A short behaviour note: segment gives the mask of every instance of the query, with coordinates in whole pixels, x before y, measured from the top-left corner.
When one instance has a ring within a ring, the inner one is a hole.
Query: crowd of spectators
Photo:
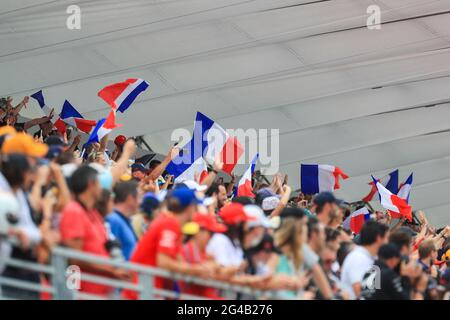
[[[120,136],[114,139],[115,150],[107,150],[108,136],[82,150],[81,137],[70,130],[62,134],[53,128],[52,115],[18,124],[19,111],[29,102],[26,96],[15,108],[9,98],[0,100],[0,167],[0,271],[3,276],[43,285],[51,283],[52,278],[37,272],[1,264],[2,258],[10,257],[43,264],[50,264],[52,247],[61,246],[87,253],[164,269],[174,272],[246,286],[273,293],[275,299],[400,299],[404,300],[449,299],[450,287],[450,226],[437,229],[429,224],[425,212],[414,212],[416,224],[393,218],[386,212],[374,212],[357,235],[343,227],[343,221],[356,208],[329,192],[310,195],[294,193],[283,174],[276,174],[270,183],[253,182],[254,197],[234,196],[235,176],[228,183],[218,176],[224,164],[217,160],[202,181],[188,180],[174,184],[173,179],[165,170],[167,165],[180,151],[175,145],[161,161],[152,161],[148,164],[135,161],[136,141]],[[154,284],[158,288],[218,299],[223,298],[219,289],[157,277]],[[83,261],[70,261],[84,272],[132,282],[138,281],[136,275],[125,270]],[[5,297],[24,299],[46,299],[38,292],[1,285],[1,294]],[[114,289],[105,285],[82,281],[81,292],[107,297],[117,294]],[[136,299],[139,295],[131,290],[123,290],[119,295],[125,299]],[[16,213],[15,219],[10,219],[9,213]]]

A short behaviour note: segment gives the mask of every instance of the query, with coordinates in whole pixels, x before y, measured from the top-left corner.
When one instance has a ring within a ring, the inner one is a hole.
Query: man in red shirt
[[[183,273],[198,276],[207,277],[213,273],[213,264],[192,265],[183,261],[180,254],[182,249],[182,235],[181,226],[185,223],[191,220],[192,215],[196,212],[197,206],[200,201],[196,196],[194,191],[187,188],[180,188],[172,191],[166,196],[168,212],[162,213],[155,219],[139,242],[130,260],[132,262],[165,269],[172,272]],[[176,284],[172,280],[159,277],[155,277],[155,287],[159,289],[176,290]],[[124,297],[131,299],[137,299],[136,292],[129,290],[124,290]],[[135,276],[135,284],[138,278]]]
[[[75,171],[71,178],[71,185],[75,200],[68,203],[62,211],[61,219],[59,228],[63,245],[72,249],[109,258],[109,253],[105,246],[107,239],[107,233],[102,216],[96,211],[95,206],[101,195],[101,188],[98,179],[96,170],[88,166],[82,166]],[[125,271],[106,266],[82,261],[70,260],[71,264],[79,266],[82,272],[87,272],[98,275],[121,279],[129,279]],[[104,285],[83,281],[82,280],[80,290],[82,292],[106,296],[114,289]]]

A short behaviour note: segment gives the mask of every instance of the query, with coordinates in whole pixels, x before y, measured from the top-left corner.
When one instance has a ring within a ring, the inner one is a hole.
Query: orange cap
[[[1,127],[0,128],[0,136],[6,135],[9,134],[15,134],[16,132],[15,128],[11,126],[3,126]]]
[[[47,154],[48,150],[48,146],[46,144],[35,142],[33,138],[29,135],[25,133],[19,133],[7,138],[4,142],[2,146],[2,152],[6,154],[16,153],[25,155],[33,157],[43,157]]]

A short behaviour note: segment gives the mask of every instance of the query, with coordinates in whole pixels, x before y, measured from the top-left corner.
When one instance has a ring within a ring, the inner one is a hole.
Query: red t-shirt
[[[176,218],[167,214],[160,214],[150,225],[147,231],[139,241],[129,261],[149,266],[156,267],[156,260],[159,253],[165,254],[174,259],[176,259],[181,250],[182,242],[182,234],[180,224]],[[173,281],[155,276],[155,287],[161,289],[174,290],[174,285]],[[124,297],[131,299],[136,299],[137,295],[134,291],[124,290]],[[137,276],[134,277],[134,282],[137,283]]]
[[[214,288],[204,286],[192,283],[188,283],[182,282],[182,291],[185,293],[197,296],[201,296],[206,297],[210,299],[223,299],[218,294],[218,290]],[[207,261],[206,250],[201,251],[194,245],[192,241],[190,241],[183,245],[182,250],[182,254],[185,261],[190,264],[200,264]]]
[[[100,214],[96,210],[88,211],[76,201],[70,201],[65,207],[62,212],[59,228],[61,235],[61,240],[64,241],[75,239],[82,239],[83,243],[82,251],[88,253],[105,257],[109,257],[109,254],[105,247],[105,244],[107,240],[107,232],[104,225],[104,221]],[[100,295],[106,295],[110,293],[112,288],[104,285],[81,281],[80,286],[80,291]]]

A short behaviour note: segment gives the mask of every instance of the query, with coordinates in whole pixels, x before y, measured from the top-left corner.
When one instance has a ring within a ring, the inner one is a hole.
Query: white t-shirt
[[[372,257],[368,250],[361,246],[357,246],[354,250],[351,251],[345,259],[343,263],[341,274],[341,282],[343,289],[349,293],[351,299],[356,299],[356,296],[352,286],[354,284],[362,281],[364,274],[372,267],[376,257]]]
[[[234,245],[229,237],[223,234],[215,233],[207,244],[206,252],[214,258],[216,262],[223,266],[239,266],[243,262],[244,256],[243,251],[239,245]]]

